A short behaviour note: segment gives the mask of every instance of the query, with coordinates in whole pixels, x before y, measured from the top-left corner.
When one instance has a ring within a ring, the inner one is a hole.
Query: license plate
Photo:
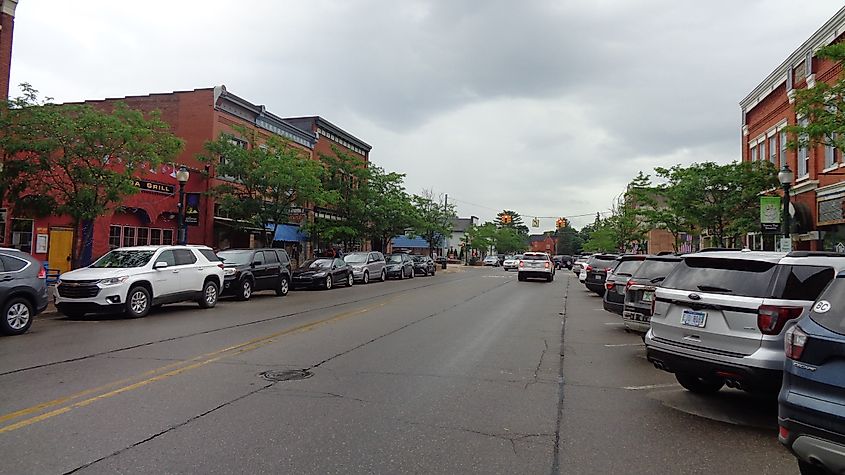
[[[601,276],[597,275],[594,275],[593,278],[595,280],[601,280]]]
[[[654,296],[654,292],[652,291],[645,291],[643,295],[642,301],[645,302],[650,302],[653,300]]]
[[[707,314],[705,312],[689,310],[683,310],[681,322],[684,325],[696,327],[701,328],[705,327]]]

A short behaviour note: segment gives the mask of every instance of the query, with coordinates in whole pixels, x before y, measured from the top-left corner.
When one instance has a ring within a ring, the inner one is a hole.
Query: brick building
[[[842,40],[845,33],[845,8],[842,8],[817,31],[793,52],[740,102],[742,113],[742,160],[747,161],[768,160],[780,168],[786,163],[794,173],[795,179],[790,194],[793,205],[790,213],[796,226],[792,235],[794,249],[815,250],[845,248],[845,211],[842,206],[845,194],[845,161],[840,151],[828,146],[807,147],[796,151],[786,148],[789,138],[784,130],[787,125],[793,125],[805,119],[796,116],[794,105],[795,91],[804,88],[813,88],[817,83],[837,81],[842,69],[831,61],[818,59],[814,54],[819,48]],[[774,236],[755,233],[748,236],[747,246],[757,249],[774,249]]]
[[[556,253],[556,240],[553,236],[553,232],[550,231],[543,234],[535,235],[530,235],[528,240],[529,246],[529,251],[534,252],[544,252],[553,255]]]
[[[235,231],[231,219],[220,214],[208,192],[217,181],[214,168],[198,161],[197,157],[206,142],[213,140],[223,133],[235,133],[233,126],[240,125],[255,132],[259,141],[273,133],[284,138],[311,157],[317,140],[315,133],[300,129],[269,112],[262,106],[253,104],[227,91],[224,86],[210,88],[89,101],[85,103],[108,110],[117,102],[124,102],[131,108],[143,111],[160,110],[162,119],[170,124],[172,132],[185,142],[184,150],[174,163],[139,172],[137,176],[139,192],[127,198],[119,209],[94,221],[94,238],[87,251],[94,258],[114,247],[149,244],[171,244],[177,237],[178,184],[174,172],[183,164],[190,170],[190,177],[186,185],[186,201],[198,212],[189,222],[187,237],[189,243],[205,244],[221,248],[234,247],[248,247],[259,244],[263,231],[257,229],[250,232]],[[50,267],[64,271],[69,269],[70,247],[77,231],[72,228],[70,218],[65,216],[11,216],[10,208],[0,208],[0,246],[11,246],[30,252],[37,258],[49,262]],[[308,243],[297,226],[305,216],[304,212],[279,228],[276,238],[293,253],[308,252]],[[253,146],[243,140],[244,147]]]
[[[19,0],[0,0],[0,100],[4,100],[8,98],[10,86],[10,77],[15,11]]]

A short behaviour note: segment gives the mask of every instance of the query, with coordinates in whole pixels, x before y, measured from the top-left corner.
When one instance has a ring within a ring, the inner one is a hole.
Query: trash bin
[[[441,268],[445,270],[446,268],[447,270],[447,260],[445,259],[444,258],[441,262]]]

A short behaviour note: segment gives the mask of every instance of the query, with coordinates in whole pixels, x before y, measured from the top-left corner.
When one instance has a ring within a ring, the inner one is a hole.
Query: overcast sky
[[[281,116],[320,115],[372,145],[371,161],[390,170],[406,173],[409,193],[428,188],[448,194],[461,216],[476,215],[484,222],[506,207],[527,216],[569,216],[577,228],[593,219],[572,217],[606,210],[639,170],[710,160],[724,162],[740,159],[740,101],[842,6],[842,1],[746,0],[628,0],[536,1],[474,0],[409,1],[403,0],[215,1],[20,0],[16,15],[11,83],[27,82],[59,102],[200,88],[223,84],[232,92]],[[553,229],[555,219],[543,219],[531,232]]]

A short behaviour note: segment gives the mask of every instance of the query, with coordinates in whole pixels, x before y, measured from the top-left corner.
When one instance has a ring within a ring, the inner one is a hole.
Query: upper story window
[[[778,165],[777,158],[778,151],[777,144],[777,136],[773,136],[768,138],[769,144],[769,161],[776,166]]]
[[[782,130],[779,135],[780,144],[779,157],[780,167],[786,164],[787,140],[787,133]]]
[[[804,61],[803,61],[796,66],[795,65],[793,76],[793,84],[799,84],[806,79],[807,75],[807,69]]]
[[[805,177],[809,175],[809,150],[807,146],[802,146],[798,148],[797,159],[798,163],[797,164],[798,169],[797,172],[797,177],[800,178]],[[806,118],[798,119],[798,125],[804,127],[808,126],[808,121]],[[806,137],[802,138],[806,140]]]
[[[825,145],[825,156],[824,168],[830,168],[837,164],[839,160],[839,152],[832,141],[828,141]]]

